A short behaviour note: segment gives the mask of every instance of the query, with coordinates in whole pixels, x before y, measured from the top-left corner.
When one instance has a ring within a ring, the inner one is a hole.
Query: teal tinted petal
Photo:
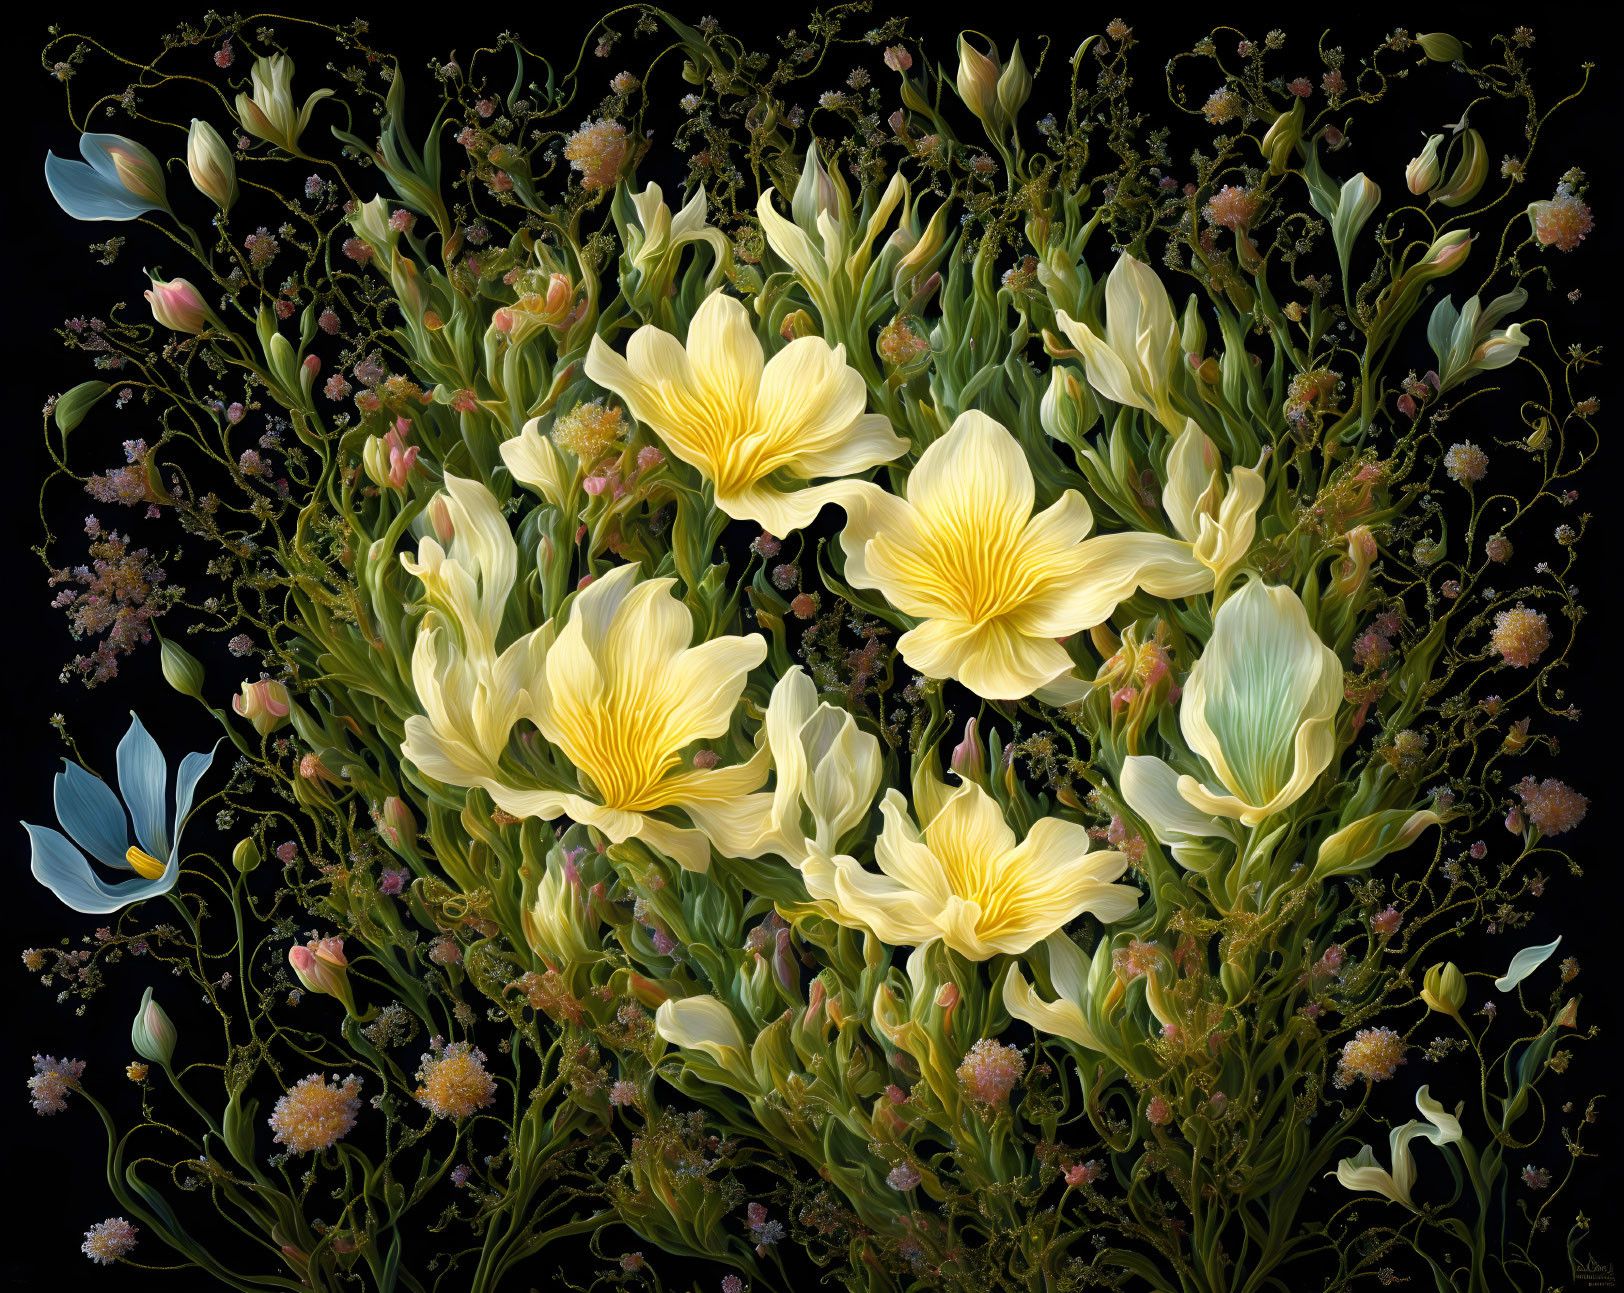
[[[1560,936],[1550,944],[1527,947],[1515,954],[1505,975],[1493,981],[1497,992],[1508,993],[1553,955],[1562,940]]]
[[[70,216],[83,221],[131,220],[156,207],[137,198],[114,179],[110,180],[84,163],[62,159],[48,152],[45,164],[47,186],[60,207]]]
[[[142,848],[155,859],[167,858],[170,851],[166,814],[167,767],[162,751],[132,711],[132,724],[117,749],[119,787],[133,823],[136,839]]]
[[[79,846],[107,865],[121,869],[129,870],[125,855],[130,842],[129,826],[124,809],[115,793],[103,781],[77,765],[64,759],[64,770],[55,778],[54,803],[59,823]]]
[[[158,880],[135,879],[114,883],[103,881],[94,872],[85,857],[63,836],[56,831],[23,823],[32,843],[31,869],[34,876],[68,906],[81,913],[102,914],[113,912],[147,897],[164,892],[173,885],[175,868],[171,865]]]
[[[172,853],[178,855],[181,834],[184,823],[191,811],[192,803],[197,785],[212,763],[218,744],[209,751],[190,753],[183,759],[177,773],[175,811],[175,836]]]

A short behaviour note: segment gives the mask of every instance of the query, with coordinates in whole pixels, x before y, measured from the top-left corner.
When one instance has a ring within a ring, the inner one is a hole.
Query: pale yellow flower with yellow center
[[[694,871],[708,868],[712,842],[723,853],[744,857],[760,832],[761,814],[748,798],[766,782],[771,754],[764,748],[742,765],[702,769],[684,767],[684,748],[726,735],[749,671],[764,660],[768,646],[763,636],[722,636],[690,647],[695,628],[689,610],[671,594],[674,579],[639,580],[637,565],[612,569],[575,597],[567,624],[546,647],[539,669],[528,679],[526,715],[577,772],[582,793],[504,784],[489,787],[498,806],[521,817],[568,817],[601,830],[614,843],[637,837]],[[687,814],[698,830],[666,819],[667,809]]]
[[[717,291],[703,302],[690,322],[686,347],[669,333],[648,324],[632,334],[624,359],[595,336],[584,367],[589,379],[619,395],[634,416],[652,428],[677,457],[699,470],[714,487],[716,507],[733,519],[751,521],[780,537],[808,525],[827,502],[844,502],[860,485],[847,479],[806,486],[813,479],[854,476],[896,458],[908,448],[884,416],[865,413],[866,389],[862,376],[846,364],[844,346],[831,347],[819,336],[793,340],[768,362],[743,304]]]
[[[848,508],[849,521],[841,537],[849,583],[879,590],[894,608],[922,622],[899,638],[898,647],[908,665],[933,678],[954,678],[982,697],[1013,700],[1033,694],[1059,701],[1073,661],[1057,640],[1099,624],[1138,586],[1162,598],[1185,596],[1212,588],[1212,573],[1188,545],[1163,535],[1129,532],[1088,538],[1093,516],[1082,495],[1069,489],[1054,505],[1035,515],[1034,477],[1022,448],[1002,425],[979,411],[966,411],[922,456],[908,476],[905,498],[869,486]]]
[[[919,946],[939,939],[954,951],[976,962],[1000,953],[1021,954],[1086,911],[1108,924],[1124,919],[1136,909],[1140,891],[1114,882],[1127,870],[1127,857],[1115,851],[1090,852],[1091,840],[1085,827],[1054,817],[1040,819],[1019,844],[994,800],[973,781],[949,788],[928,773],[915,780],[923,832],[912,823],[902,794],[891,789],[882,803],[884,826],[875,846],[878,875],[846,855],[827,856],[813,845],[801,868],[810,895],[843,925],[868,929],[888,944]]]

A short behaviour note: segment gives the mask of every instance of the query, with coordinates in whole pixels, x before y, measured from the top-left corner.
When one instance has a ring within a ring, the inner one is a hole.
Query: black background
[[[57,84],[39,69],[35,52],[51,15],[32,10],[27,23],[13,17],[6,272],[8,513],[4,696],[5,821],[52,822],[51,779],[64,750],[47,717],[62,711],[93,766],[110,773],[114,749],[134,708],[172,758],[214,739],[203,716],[162,682],[155,644],[122,662],[118,679],[93,693],[56,680],[63,663],[78,651],[45,586],[45,571],[29,549],[41,538],[34,499],[47,464],[36,413],[47,397],[92,376],[86,357],[63,349],[51,331],[69,316],[103,314],[114,299],[140,307],[141,227],[79,224],[58,211],[39,170],[46,150],[78,155]],[[10,1187],[5,1254],[11,1284],[20,1287],[67,1274],[75,1287],[202,1289],[212,1282],[195,1272],[92,1268],[77,1250],[85,1228],[118,1210],[101,1177],[104,1148],[100,1123],[81,1101],[54,1119],[35,1118],[23,1087],[34,1051],[89,1060],[87,1080],[126,1125],[137,1109],[135,1087],[123,1080],[129,1021],[150,972],[127,958],[79,1019],[15,959],[23,948],[74,940],[112,919],[70,913],[28,875],[28,843],[19,825],[4,825],[8,957],[6,1052],[0,1063]],[[1529,769],[1568,779],[1592,798],[1591,816],[1569,847],[1588,873],[1582,880],[1555,873],[1537,923],[1525,934],[1493,940],[1462,964],[1502,965],[1516,947],[1564,934],[1563,950],[1585,965],[1583,1022],[1614,1023],[1619,925],[1618,842],[1610,811],[1616,801],[1618,652],[1611,641],[1618,584],[1617,470],[1604,446],[1602,461],[1578,481],[1581,509],[1595,514],[1576,575],[1589,611],[1566,686],[1586,718],[1563,729],[1561,766]],[[1550,10],[1532,5],[1494,27],[1480,7],[1456,33],[1472,42],[1525,21],[1539,37],[1531,57],[1544,106],[1576,86],[1582,60],[1604,60],[1593,89],[1549,126],[1527,200],[1548,196],[1556,176],[1572,164],[1590,171],[1597,228],[1579,252],[1557,264],[1563,290],[1581,284],[1586,298],[1575,307],[1539,292],[1534,302],[1564,340],[1609,340],[1617,319],[1616,80],[1594,28],[1546,22]],[[371,40],[421,81],[423,64],[515,26],[533,47],[550,44],[542,30],[553,23],[571,57],[591,6],[488,11],[440,7],[415,18],[394,6],[372,12]],[[1176,18],[1160,5],[1151,13],[1124,11],[1138,38],[1136,102],[1154,115],[1165,109],[1161,64],[1194,42],[1216,16],[1229,16],[1255,40],[1276,24],[1293,37],[1303,74],[1318,76],[1311,48],[1322,14],[1241,7]],[[1359,110],[1354,154],[1336,158],[1335,173],[1402,163],[1401,148],[1384,138],[1379,160],[1374,119],[1404,140],[1455,119],[1471,92],[1464,78],[1432,75],[1426,115],[1409,121],[1388,108]],[[1054,58],[1061,64],[1086,33],[1069,5],[1041,14],[1024,7],[969,18],[1008,47],[1018,35],[1029,50],[1040,30],[1055,36]],[[1589,1148],[1609,1151],[1581,1174],[1553,1228],[1562,1231],[1574,1207],[1601,1223],[1616,1213],[1617,1159],[1603,1104],[1603,1127]],[[147,8],[75,11],[70,24],[126,53],[150,51],[169,23]],[[142,522],[62,485],[47,502],[53,525],[63,540],[56,561],[80,560],[79,518],[92,511],[141,537]],[[726,28],[762,49],[783,25],[806,22],[795,6],[710,6]],[[79,436],[100,435],[106,451],[78,459],[102,469],[118,463],[117,441],[141,434],[139,405],[115,414],[100,406]],[[578,1240],[545,1252],[512,1287],[546,1287],[558,1267],[583,1275],[601,1267]],[[906,43],[952,65],[956,24],[937,6],[924,6]],[[1606,1040],[1582,1052],[1567,1085],[1577,1099],[1609,1083]],[[1331,39],[1354,55],[1372,48],[1391,25],[1361,14],[1332,28]],[[131,245],[113,269],[98,267],[85,245],[122,231]],[[1602,396],[1604,440],[1617,396],[1603,371],[1585,387]],[[333,81],[313,63],[300,66],[299,93]],[[137,1250],[137,1259],[163,1264],[168,1251],[154,1239]],[[603,1244],[609,1254],[650,1246],[627,1234]],[[1603,1262],[1624,1260],[1604,1233],[1591,1247]],[[1551,1244],[1550,1283],[1568,1281],[1558,1244]],[[676,1263],[660,1260],[669,1286],[685,1286]],[[874,50],[852,50],[852,62],[875,67]],[[643,177],[676,180],[659,174],[657,145]],[[716,1289],[725,1270],[716,1267],[697,1286]],[[1564,1171],[1559,1143],[1541,1161]],[[845,66],[836,59],[826,88],[837,88]],[[325,6],[286,12],[333,19]],[[606,77],[620,66],[619,52],[599,66]],[[186,583],[184,562],[171,563],[172,576]],[[92,128],[126,130],[115,120]]]

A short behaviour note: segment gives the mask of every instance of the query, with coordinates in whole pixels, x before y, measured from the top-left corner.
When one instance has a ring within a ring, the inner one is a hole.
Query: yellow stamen
[[[134,871],[142,878],[151,880],[160,878],[166,869],[166,864],[137,847],[132,846],[126,850],[126,859]]]

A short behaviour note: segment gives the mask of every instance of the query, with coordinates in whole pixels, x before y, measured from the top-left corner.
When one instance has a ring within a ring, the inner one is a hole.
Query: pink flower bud
[[[341,951],[342,940],[322,940],[322,943],[336,941],[341,945],[337,954],[338,962],[317,954],[318,943],[314,941],[306,945],[295,944],[288,952],[288,963],[305,989],[311,992],[331,996],[348,1001],[347,966]]]
[[[144,293],[158,324],[173,331],[194,335],[202,333],[210,324],[209,310],[197,289],[184,278],[165,282],[153,277],[151,289]]]
[[[979,737],[977,721],[973,716],[966,723],[961,741],[952,751],[950,762],[952,770],[965,780],[980,780],[985,777],[986,771],[984,750]]]

